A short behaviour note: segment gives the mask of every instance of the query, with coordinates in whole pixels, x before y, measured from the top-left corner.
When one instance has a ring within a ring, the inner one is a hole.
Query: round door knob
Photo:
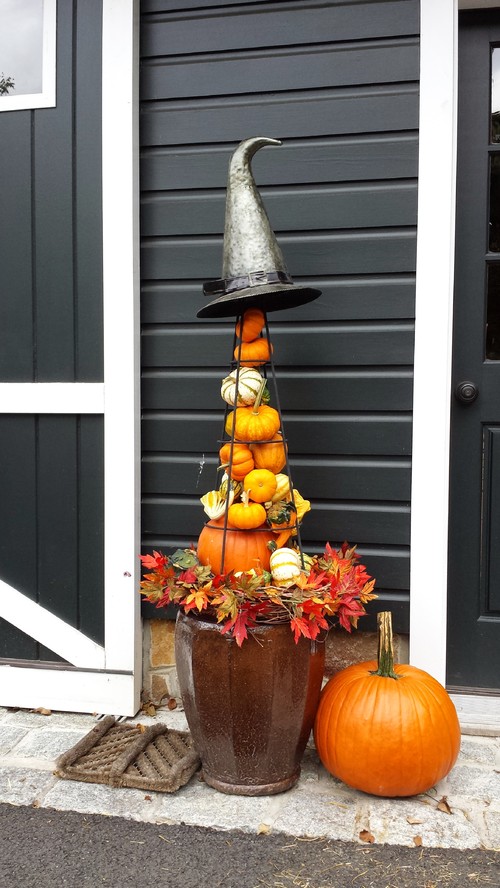
[[[463,381],[456,386],[455,395],[457,399],[466,404],[472,403],[478,397],[479,391],[476,385],[469,381]]]

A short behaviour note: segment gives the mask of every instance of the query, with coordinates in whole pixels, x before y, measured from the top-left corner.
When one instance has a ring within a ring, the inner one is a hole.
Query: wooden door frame
[[[450,417],[452,368],[452,340],[454,273],[456,168],[457,162],[458,10],[500,7],[500,0],[421,0],[421,40],[418,216],[413,428],[410,605],[410,662],[434,675],[444,685],[446,676]],[[463,723],[500,727],[500,698],[453,695]]]
[[[140,538],[140,396],[139,251],[139,140],[138,136],[139,22],[139,0],[102,0],[102,126],[104,383],[0,383],[0,402],[5,413],[91,413],[104,415],[105,642],[101,647],[5,583],[0,583],[0,615],[66,659],[70,665],[56,664],[41,668],[26,662],[0,665],[1,705],[132,715],[139,709],[142,674],[142,638],[138,589]]]

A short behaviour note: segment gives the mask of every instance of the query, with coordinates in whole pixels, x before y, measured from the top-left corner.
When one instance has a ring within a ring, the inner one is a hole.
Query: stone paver
[[[0,722],[0,757],[12,751],[22,738],[26,736],[27,732],[26,728],[9,725],[2,725]]]
[[[59,779],[53,775],[54,758],[72,746],[96,724],[96,718],[87,715],[56,713],[46,716],[31,712],[0,708],[0,802],[110,815],[157,823],[183,823],[227,830],[236,828],[248,832],[276,832],[293,836],[324,837],[349,841],[360,841],[368,835],[377,843],[413,846],[457,848],[500,848],[500,737],[463,736],[460,756],[451,774],[424,795],[408,799],[381,799],[350,789],[327,773],[319,761],[311,742],[305,752],[299,783],[290,792],[268,797],[247,797],[224,795],[207,786],[197,775],[175,794],[155,793]],[[148,725],[161,721],[178,730],[187,730],[185,714],[179,710],[161,711],[154,717],[140,714],[129,722]],[[445,796],[450,810],[439,810],[438,803]]]

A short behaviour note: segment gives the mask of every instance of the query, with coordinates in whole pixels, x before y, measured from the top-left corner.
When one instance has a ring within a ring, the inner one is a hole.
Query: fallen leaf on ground
[[[156,714],[156,708],[153,703],[149,702],[147,702],[143,704],[142,708],[142,712],[147,715],[150,716],[155,716]]]
[[[413,837],[413,841],[415,846],[420,847],[423,845],[423,841],[421,836],[419,835],[417,835]]]
[[[448,805],[447,797],[443,796],[440,800],[437,805],[437,810],[438,810],[451,815],[453,813],[451,808],[449,804]]]
[[[408,824],[413,825],[417,825],[422,823],[423,821],[420,819],[414,817],[408,816],[407,817],[406,819]]]
[[[43,707],[39,707],[35,709],[34,708],[34,713],[39,714],[45,716],[50,716],[51,714],[51,710]]]
[[[359,836],[360,840],[369,843],[374,843],[375,841],[373,834],[367,830],[362,830],[359,834]]]
[[[262,835],[262,834],[266,835],[270,833],[271,831],[271,827],[270,825],[265,823],[261,823],[258,827],[257,832],[258,835]]]

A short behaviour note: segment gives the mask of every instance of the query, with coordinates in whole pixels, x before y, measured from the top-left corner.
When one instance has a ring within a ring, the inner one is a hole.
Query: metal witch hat
[[[227,186],[222,276],[220,280],[205,282],[203,289],[205,296],[218,296],[197,313],[197,317],[228,317],[240,314],[250,307],[258,307],[267,312],[294,307],[316,299],[322,292],[314,288],[295,286],[287,269],[260,195],[256,187],[251,168],[251,159],[260,148],[267,145],[281,145],[280,140],[264,137],[254,137],[240,143],[230,160]]]

